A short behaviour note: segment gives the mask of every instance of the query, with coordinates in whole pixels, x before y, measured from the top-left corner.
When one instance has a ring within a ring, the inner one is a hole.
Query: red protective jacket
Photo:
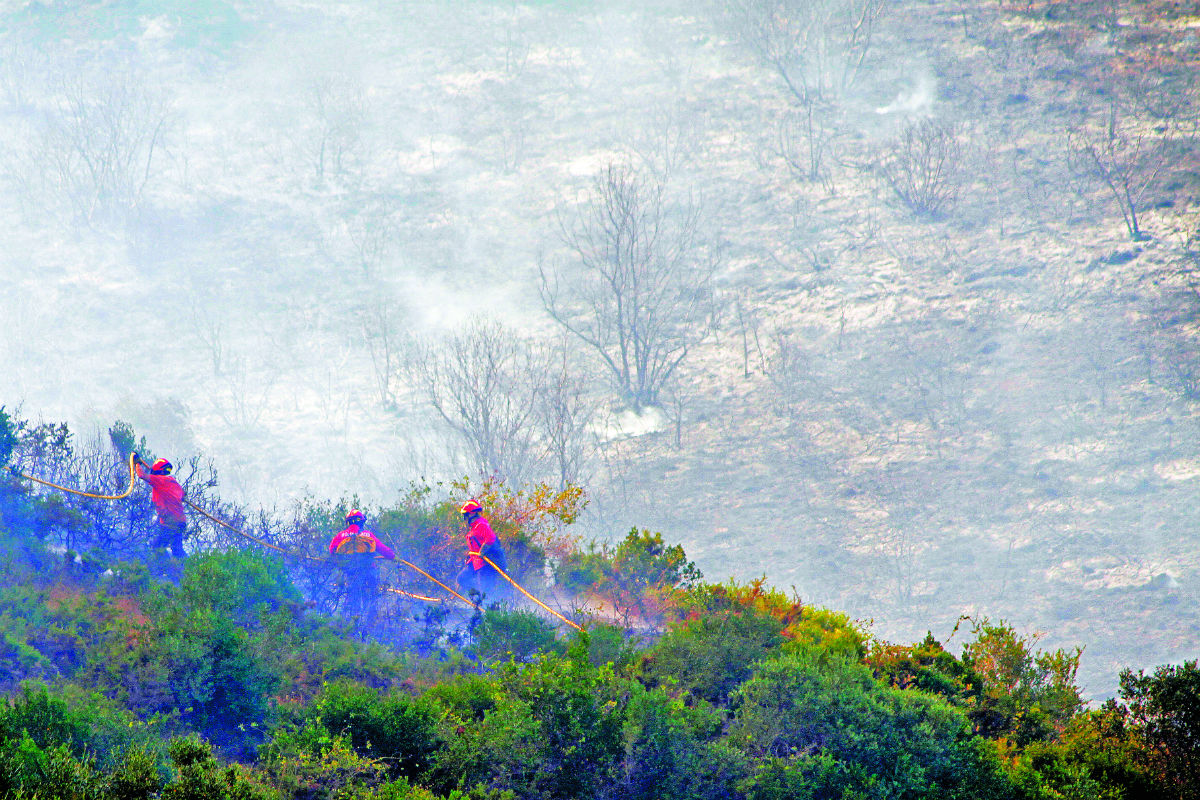
[[[377,558],[381,557],[395,561],[394,551],[377,539],[372,532],[364,530],[357,524],[351,524],[332,539],[329,545],[329,553],[337,554],[375,553]]]
[[[171,475],[153,474],[139,463],[135,465],[138,476],[149,484],[152,489],[151,499],[156,509],[160,522],[172,522],[186,524],[187,519],[183,503],[184,489]]]
[[[497,538],[486,518],[479,516],[469,527],[466,534],[468,554],[479,553],[485,545],[496,543]],[[473,569],[477,570],[482,569],[485,563],[479,555],[469,555],[468,558]]]

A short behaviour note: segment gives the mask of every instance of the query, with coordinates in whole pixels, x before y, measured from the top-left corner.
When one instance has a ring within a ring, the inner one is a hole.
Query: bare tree
[[[708,334],[713,312],[711,283],[717,255],[699,239],[700,211],[693,202],[676,209],[669,204],[664,183],[638,175],[631,167],[610,164],[596,179],[581,211],[571,222],[560,218],[560,232],[574,268],[549,271],[540,264],[540,292],[543,304],[554,320],[594,349],[608,369],[622,396],[636,408],[656,404],[659,392],[695,344]]]
[[[19,41],[8,40],[0,46],[0,102],[13,110],[24,111],[35,108],[35,98],[39,91],[38,86],[40,82],[39,55],[32,45]]]
[[[645,121],[638,126],[631,142],[631,148],[638,157],[643,166],[664,183],[681,167],[685,166],[693,157],[703,136],[705,120],[702,113],[688,107],[683,100],[677,100],[673,103],[658,103],[642,116]]]
[[[371,279],[393,250],[397,237],[397,226],[386,208],[377,203],[367,203],[358,205],[358,210],[345,218],[345,229],[354,257],[362,271],[364,278]]]
[[[932,218],[940,217],[952,207],[958,198],[961,187],[962,149],[958,139],[958,130],[953,124],[924,119],[909,124],[898,137],[884,147],[876,162],[876,169],[901,202],[917,216]]]
[[[1120,108],[1120,103],[1114,100],[1108,106],[1100,125],[1081,126],[1068,133],[1068,163],[1074,176],[1101,185],[1117,204],[1131,239],[1137,241],[1145,239],[1139,218],[1145,196],[1169,161],[1164,135],[1139,125],[1125,116]]]
[[[205,301],[198,301],[194,293],[189,293],[189,304],[193,325],[193,332],[203,345],[207,351],[214,376],[221,376],[223,371],[227,339],[225,321],[216,309],[218,305]]]
[[[481,473],[512,481],[524,480],[535,470],[538,458],[535,419],[544,376],[541,354],[521,340],[514,332],[494,322],[475,322],[463,332],[452,336],[442,343],[423,343],[415,347],[406,367],[412,380],[440,416],[460,437]]]
[[[734,311],[733,316],[738,326],[738,332],[742,348],[743,378],[751,377],[750,365],[752,352],[757,356],[756,360],[760,367],[765,370],[766,360],[759,333],[761,324],[756,305],[750,302],[749,291],[744,289],[739,291],[734,298]]]
[[[549,470],[560,488],[580,484],[587,476],[587,471],[597,449],[596,436],[592,428],[598,411],[597,404],[588,391],[587,382],[571,364],[568,348],[564,345],[556,349],[549,364],[536,403],[535,421]]]
[[[227,391],[223,393],[213,393],[211,397],[215,410],[230,429],[237,431],[254,429],[258,426],[271,402],[275,386],[280,376],[280,367],[269,358],[255,357],[253,362],[249,356],[238,353],[228,353],[223,360],[222,378]]]
[[[299,133],[298,145],[317,185],[323,185],[329,178],[342,179],[350,175],[352,170],[364,156],[365,143],[363,135],[368,115],[366,95],[358,79],[338,71],[329,71],[314,76],[308,84],[301,99],[308,123],[305,130]]]
[[[800,109],[784,116],[779,122],[777,152],[782,157],[793,177],[802,182],[819,183],[828,191],[832,190],[830,162],[834,160],[833,150],[840,128],[835,107],[828,104],[810,102],[802,105]]]
[[[386,297],[375,297],[365,307],[361,320],[362,336],[370,358],[380,402],[385,408],[394,408],[396,404],[394,388],[402,366],[407,342],[399,327],[399,315],[396,310],[394,301]]]
[[[102,214],[126,214],[139,207],[165,150],[165,138],[170,117],[167,101],[125,70],[115,70],[98,78],[88,69],[74,69],[56,76],[52,82],[55,105],[42,116],[31,158],[30,171],[39,174],[49,190],[60,195],[79,218],[90,222]]]
[[[853,86],[862,73],[871,49],[874,28],[889,3],[884,0],[732,0],[719,4],[718,17],[736,41],[781,78],[791,96],[803,106],[815,101],[835,99]]]

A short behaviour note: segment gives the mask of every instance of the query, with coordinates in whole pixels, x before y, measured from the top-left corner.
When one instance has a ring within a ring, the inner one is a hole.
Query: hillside
[[[639,524],[680,542],[710,578],[757,578],[849,613],[893,641],[948,636],[962,613],[1004,618],[1053,647],[1087,646],[1080,673],[1088,696],[1113,696],[1118,668],[1179,660],[1197,654],[1196,439],[1195,297],[1188,272],[1195,256],[1197,17],[1174,2],[900,2],[883,4],[857,73],[817,99],[798,97],[731,13],[755,4],[534,2],[244,3],[210,0],[195,14],[173,4],[4,5],[0,124],[4,147],[6,246],[0,256],[2,402],[85,428],[123,418],[179,463],[196,451],[215,459],[226,499],[270,509],[310,493],[390,503],[411,483],[491,470],[431,408],[403,337],[416,332],[435,345],[481,316],[506,324],[532,348],[561,335],[539,300],[539,265],[571,265],[562,235],[608,162],[669,178],[670,197],[697,203],[704,259],[712,259],[714,314],[657,407],[634,419],[589,349],[575,343],[572,370],[595,409],[577,476],[592,498],[582,529],[606,541]],[[905,163],[904,133],[924,131],[910,146],[942,146],[940,208],[914,211],[890,186]],[[108,130],[138,168],[88,171],[86,130]],[[1131,191],[1138,235],[1087,157],[1094,152]]]
[[[365,611],[347,585],[363,573],[321,547],[346,507],[310,498],[285,525],[214,500],[209,484],[190,482],[188,497],[223,525],[194,519],[186,559],[146,549],[155,527],[144,487],[123,497],[84,497],[76,492],[124,482],[121,452],[131,441],[129,428],[114,425],[109,453],[71,445],[69,429],[32,426],[0,411],[0,458],[53,471],[69,490],[33,491],[30,479],[0,473],[0,795],[54,798],[213,799],[568,800],[752,800],[781,797],[1053,799],[1062,797],[1187,798],[1195,792],[1196,661],[1120,674],[1120,699],[1089,710],[1076,682],[1081,650],[1046,650],[1002,621],[966,620],[953,650],[931,636],[910,645],[883,641],[840,612],[800,602],[761,583],[707,583],[679,547],[646,530],[633,530],[616,545],[581,544],[560,532],[575,514],[574,493],[514,493],[496,485],[425,490],[367,515],[373,530],[398,551],[428,554],[420,561],[437,575],[454,569],[458,552],[460,491],[474,489],[505,544],[512,577],[562,608],[561,616],[525,601],[455,606],[445,585],[433,598],[411,594],[400,563],[377,562],[382,588]]]

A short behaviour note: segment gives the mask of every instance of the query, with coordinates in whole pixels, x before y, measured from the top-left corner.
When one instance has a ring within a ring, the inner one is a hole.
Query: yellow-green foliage
[[[783,634],[789,641],[784,647],[784,651],[801,648],[817,648],[838,656],[850,658],[857,660],[865,657],[870,636],[844,613],[826,609],[806,606],[802,609],[799,620],[790,624],[784,629]]]

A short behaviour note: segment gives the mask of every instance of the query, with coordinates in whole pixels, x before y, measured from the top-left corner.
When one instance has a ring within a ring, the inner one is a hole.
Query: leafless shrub
[[[258,426],[270,404],[274,388],[280,376],[279,365],[270,357],[252,357],[239,353],[228,353],[223,359],[222,377],[225,391],[211,395],[217,413],[230,429],[237,431],[249,430]]]
[[[301,125],[297,127],[294,140],[315,184],[322,187],[329,179],[344,180],[353,176],[365,157],[366,142],[364,134],[368,116],[366,94],[360,82],[351,75],[335,71],[327,71],[313,76],[303,90],[300,101],[304,117]]]
[[[821,391],[821,382],[818,376],[813,357],[793,336],[783,330],[777,330],[772,338],[770,352],[764,357],[763,364],[764,371],[771,383],[780,413],[787,417],[795,417],[802,399],[812,397]]]
[[[766,359],[760,336],[761,320],[746,291],[739,291],[734,298],[733,318],[738,328],[738,334],[741,342],[742,356],[743,377],[747,378],[751,377],[750,361],[753,353],[760,368],[765,372]]]
[[[1200,349],[1195,332],[1195,324],[1200,315],[1200,289],[1197,285],[1197,277],[1190,266],[1185,263],[1173,272],[1168,272],[1159,279],[1160,293],[1143,313],[1148,325],[1144,334],[1145,348],[1148,359],[1148,378],[1164,386],[1174,395],[1189,402],[1200,402]]]
[[[385,296],[372,298],[363,310],[361,321],[362,340],[366,347],[370,359],[377,392],[381,405],[390,409],[396,406],[395,388],[410,343],[400,328],[400,315],[393,300]]]
[[[1172,65],[1163,65],[1159,68],[1139,70],[1129,76],[1132,85],[1122,93],[1137,110],[1160,122],[1166,122],[1177,128],[1194,127],[1200,115],[1200,77],[1189,63]]]
[[[1200,349],[1195,336],[1190,335],[1178,326],[1159,324],[1153,334],[1153,348],[1156,359],[1161,367],[1161,376],[1157,379],[1179,398],[1191,402],[1200,402]]]
[[[365,278],[373,277],[392,252],[397,238],[397,228],[395,223],[387,209],[377,204],[366,203],[345,220],[345,230],[355,259]]]
[[[631,148],[645,168],[651,172],[659,181],[666,182],[680,168],[686,165],[693,157],[696,152],[703,133],[703,115],[687,107],[681,99],[671,104],[658,104],[644,117],[645,122],[639,126],[631,141]]]
[[[816,100],[837,98],[856,83],[870,54],[874,27],[888,5],[887,0],[732,0],[718,5],[717,19],[737,42],[782,79],[790,95],[803,106]]]
[[[900,201],[918,217],[941,218],[958,200],[962,182],[960,171],[962,154],[957,127],[953,124],[924,119],[909,124],[899,136],[884,147],[876,162],[876,169]]]
[[[541,355],[510,331],[496,323],[480,321],[439,343],[420,343],[414,348],[406,367],[412,381],[440,416],[460,437],[480,473],[518,482],[529,477],[537,462],[535,418],[536,401],[544,380]]]
[[[717,256],[699,237],[700,211],[692,202],[675,208],[668,201],[664,183],[645,178],[626,166],[610,165],[596,179],[581,211],[572,220],[560,219],[560,236],[570,255],[571,267],[551,270],[540,264],[540,293],[544,307],[554,320],[593,349],[607,368],[623,398],[637,408],[656,404],[660,391],[695,344],[708,334],[713,313],[711,282]]]
[[[1177,207],[1170,226],[1179,246],[1179,254],[1173,266],[1173,271],[1195,295],[1200,307],[1200,204],[1190,203]]]
[[[1068,133],[1068,162],[1073,175],[1082,180],[1101,186],[1117,205],[1131,239],[1136,241],[1145,240],[1139,217],[1146,195],[1168,162],[1168,153],[1163,135],[1139,125],[1123,113],[1117,102],[1111,102],[1099,123],[1077,127]]]
[[[572,363],[569,350],[564,343],[553,350],[535,406],[535,424],[547,467],[560,488],[581,484],[589,477],[588,470],[597,449],[596,437],[592,428],[598,412],[598,406],[585,380]]]
[[[835,145],[841,129],[836,109],[826,104],[810,102],[781,118],[778,128],[778,154],[783,159],[794,178],[804,183],[819,183],[828,191],[833,191],[831,162],[835,160]]]
[[[41,60],[32,46],[18,41],[9,40],[0,46],[0,100],[11,109],[21,111],[29,111],[35,107],[35,98],[39,91],[38,85],[41,81],[42,67],[38,62]]]
[[[54,103],[36,118],[30,146],[20,170],[24,191],[62,201],[78,219],[91,223],[101,217],[123,217],[138,209],[164,155],[170,118],[169,105],[164,97],[127,70],[117,70],[98,76],[93,67],[75,67],[54,75],[49,81]]]
[[[352,362],[353,347],[348,341],[336,346],[322,347],[322,359],[320,367],[310,379],[316,389],[313,406],[319,412],[322,434],[335,440],[344,439],[349,427],[349,414],[356,388],[348,385],[345,378]]]
[[[496,10],[497,16],[503,18],[492,22],[493,29],[496,33],[496,43],[502,55],[504,74],[510,78],[518,78],[526,69],[533,46],[534,37],[529,28],[529,21],[526,17],[526,9],[522,6],[514,3],[511,8]]]
[[[197,301],[195,294],[189,294],[189,304],[192,321],[192,332],[199,340],[208,354],[213,376],[221,376],[223,371],[227,344],[226,323],[214,303]]]
[[[463,332],[441,340],[413,343],[404,368],[415,386],[461,440],[479,473],[517,482],[549,479],[564,487],[585,478],[597,447],[593,427],[598,408],[587,381],[582,377],[565,346],[552,347],[531,342],[495,322],[478,321]]]
[[[683,427],[690,394],[685,389],[683,383],[677,377],[665,386],[662,393],[663,408],[672,425],[674,446],[677,450],[682,448]]]

